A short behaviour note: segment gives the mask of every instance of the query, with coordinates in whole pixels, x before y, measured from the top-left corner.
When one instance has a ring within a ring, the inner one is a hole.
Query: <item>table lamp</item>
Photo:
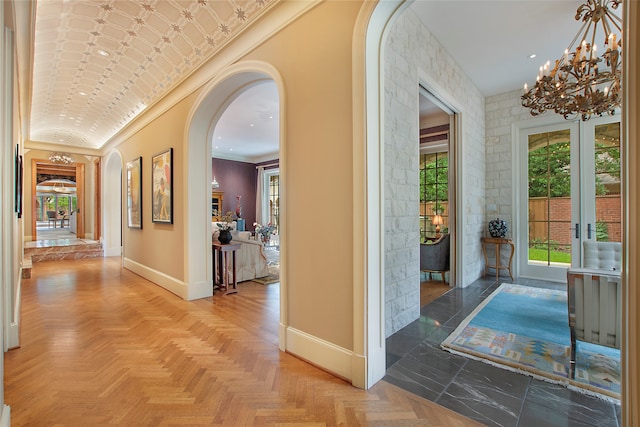
[[[435,238],[439,238],[440,234],[440,225],[443,224],[443,219],[441,215],[435,214],[437,215],[434,215],[432,220],[432,224],[436,225],[436,230],[435,228],[436,234]]]

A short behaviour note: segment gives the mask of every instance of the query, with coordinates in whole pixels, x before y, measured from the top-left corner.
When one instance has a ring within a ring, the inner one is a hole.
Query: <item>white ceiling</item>
[[[409,7],[451,55],[485,96],[490,96],[522,88],[525,83],[534,84],[539,67],[549,60],[559,59],[581,27],[581,22],[575,20],[576,10],[582,2],[573,0],[513,0],[491,1],[482,0],[464,1],[417,0]],[[537,54],[536,58],[530,59],[529,54]]]
[[[279,158],[279,104],[277,87],[273,81],[268,81],[252,86],[237,96],[225,110],[215,126],[212,144],[212,157],[245,161],[256,163]]]
[[[34,141],[99,149],[146,106],[152,105],[260,15],[274,1],[262,0],[38,0],[30,138]],[[558,58],[574,37],[580,26],[574,18],[579,1],[569,0],[438,1],[418,0],[409,7],[424,23],[486,97],[520,88],[526,82],[533,84],[539,66],[547,60]],[[251,157],[251,161],[275,155],[278,143],[277,92],[272,84],[262,84],[251,88],[240,95],[218,122],[212,143],[214,156],[238,159]],[[109,56],[100,56],[100,49],[108,52]],[[534,60],[527,58],[532,53],[539,55]]]

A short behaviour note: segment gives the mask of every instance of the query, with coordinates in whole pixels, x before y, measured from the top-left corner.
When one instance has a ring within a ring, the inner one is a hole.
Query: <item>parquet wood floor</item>
[[[278,285],[261,285],[249,282],[239,284],[239,294],[185,301],[121,267],[119,258],[37,263],[30,279],[23,280],[21,347],[5,354],[5,402],[11,406],[12,426],[87,426],[110,425],[137,426],[217,425],[222,426],[280,426],[385,425],[478,426],[475,422],[382,381],[366,392],[277,349]]]

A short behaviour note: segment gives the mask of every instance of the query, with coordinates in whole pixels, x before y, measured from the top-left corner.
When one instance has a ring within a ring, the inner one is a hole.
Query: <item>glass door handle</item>
[[[591,238],[592,232],[592,225],[590,222],[587,226],[587,233],[588,235],[587,237],[590,241],[592,237]]]
[[[570,229],[575,231],[575,238],[578,239],[580,238],[580,228],[578,223],[576,223],[575,226],[575,228],[572,228]]]

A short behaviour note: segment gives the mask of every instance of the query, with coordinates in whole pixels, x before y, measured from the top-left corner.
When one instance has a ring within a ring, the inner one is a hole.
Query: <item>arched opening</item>
[[[104,183],[103,206],[103,222],[104,252],[105,256],[121,256],[122,252],[122,219],[123,215],[122,206],[122,166],[123,162],[119,152],[115,151],[107,155],[103,179]]]
[[[237,282],[252,280],[268,285],[278,282],[279,273],[279,124],[279,100],[277,87],[272,79],[262,79],[238,88],[215,124],[212,139],[212,230],[214,237],[220,230],[219,224],[222,216],[227,217],[231,212],[233,242],[242,244],[237,251]]]
[[[184,159],[185,163],[187,196],[184,208],[184,216],[187,220],[185,237],[187,242],[184,262],[186,267],[185,282],[189,284],[187,299],[193,299],[211,296],[213,292],[212,283],[212,252],[211,241],[212,227],[211,223],[212,167],[212,141],[215,127],[223,113],[229,105],[243,90],[266,80],[274,81],[278,90],[280,117],[279,126],[281,130],[284,107],[284,86],[278,72],[270,64],[254,61],[233,65],[209,83],[196,103],[188,119],[186,131],[187,148]],[[280,229],[280,236],[280,348],[284,350],[284,336],[283,329],[286,324],[286,229]],[[286,187],[286,164],[283,136],[280,132],[280,187]],[[281,219],[286,215],[286,199],[282,196],[280,206]]]

